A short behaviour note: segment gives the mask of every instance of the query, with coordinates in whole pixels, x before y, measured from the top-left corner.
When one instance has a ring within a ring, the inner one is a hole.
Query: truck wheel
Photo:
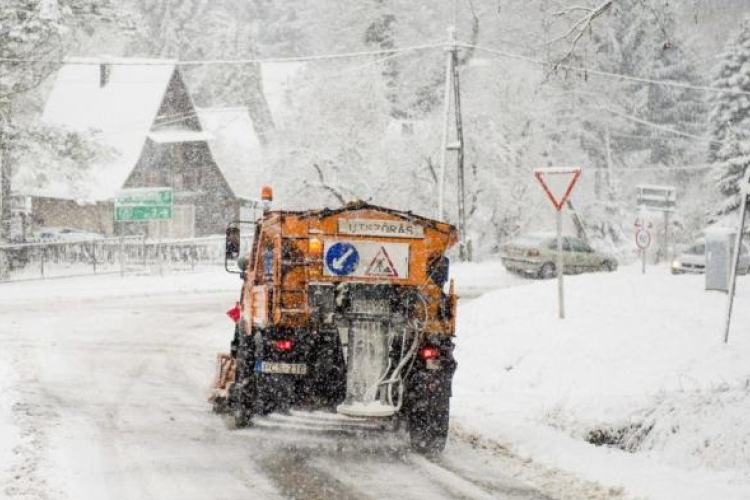
[[[250,339],[245,336],[241,336],[237,350],[236,382],[234,385],[232,393],[233,412],[235,419],[235,426],[238,428],[246,427],[251,425],[257,390],[254,371],[255,359],[253,348],[251,344]]]
[[[543,264],[539,272],[539,277],[542,279],[553,279],[556,275],[556,265],[550,262],[546,262],[548,263]]]
[[[449,427],[449,398],[440,398],[441,401],[433,402],[424,408],[415,409],[410,413],[408,425],[409,429],[411,448],[418,453],[427,454],[439,453],[443,451],[446,444]]]

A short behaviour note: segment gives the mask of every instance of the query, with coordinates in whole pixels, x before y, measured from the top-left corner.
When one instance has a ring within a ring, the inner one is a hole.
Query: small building
[[[145,234],[170,238],[186,238],[222,233],[228,222],[239,218],[242,211],[253,207],[263,182],[264,152],[247,108],[241,107],[196,109],[176,61],[129,59],[69,59],[59,71],[45,106],[42,122],[82,132],[94,131],[103,148],[112,151],[111,157],[71,180],[67,179],[53,168],[40,172],[31,165],[21,165],[13,175],[13,192],[31,212],[30,216],[37,226],[67,227],[104,234]],[[171,221],[114,223],[114,198],[120,189],[136,187],[171,187],[175,195],[174,217]],[[301,69],[299,64],[288,66],[275,62],[268,72],[267,92],[271,89],[273,96],[268,102],[273,114],[286,104],[278,95],[285,96],[293,77]]]

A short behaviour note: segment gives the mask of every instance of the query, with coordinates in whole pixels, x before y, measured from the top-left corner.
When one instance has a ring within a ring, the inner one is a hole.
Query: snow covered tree
[[[713,221],[737,210],[740,203],[740,190],[739,185],[750,163],[750,96],[738,92],[750,93],[750,17],[742,22],[739,33],[727,46],[717,70],[713,86],[733,91],[724,93],[716,93],[711,102],[712,106],[710,120],[712,143],[709,149],[709,161],[713,168],[719,199],[709,215],[709,219]]]
[[[142,20],[129,50],[130,54],[148,57],[161,57],[185,60],[204,59],[249,59],[273,54],[263,54],[264,49],[286,51],[295,49],[294,16],[286,8],[261,0],[227,0],[220,2],[205,0],[146,0],[135,4]],[[263,92],[261,71],[259,64],[232,65],[228,64],[184,68],[184,73],[198,106],[244,105],[248,107],[258,135],[262,141],[267,142],[275,126]],[[285,44],[280,36],[290,36]]]
[[[18,128],[13,118],[14,105],[24,94],[40,85],[58,66],[79,31],[89,29],[102,19],[113,20],[117,18],[117,12],[109,0],[4,0],[0,5],[0,81],[0,244],[6,241],[10,224],[9,198],[13,157],[11,153],[13,144],[8,138],[17,134]],[[7,272],[7,266],[2,252],[0,252],[0,280]]]

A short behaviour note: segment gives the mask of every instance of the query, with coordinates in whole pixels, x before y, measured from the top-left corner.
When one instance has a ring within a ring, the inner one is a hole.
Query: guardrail
[[[189,271],[201,266],[224,266],[224,236],[216,236],[188,239],[150,240],[140,236],[123,236],[125,237],[81,240],[61,240],[50,242],[0,245],[0,250],[8,260],[10,272],[6,279],[0,278],[0,282],[55,278],[96,274],[159,273],[175,271]]]

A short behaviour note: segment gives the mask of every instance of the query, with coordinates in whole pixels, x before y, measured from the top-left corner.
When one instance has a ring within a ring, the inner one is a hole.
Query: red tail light
[[[530,257],[536,257],[540,256],[540,251],[537,249],[531,249],[527,251],[527,256]]]
[[[275,344],[277,349],[281,351],[288,351],[292,350],[293,346],[293,341],[289,339],[280,339],[282,340],[277,340]]]
[[[420,357],[424,360],[434,360],[440,357],[440,352],[438,348],[433,346],[424,346],[419,350]]]
[[[236,323],[240,320],[241,313],[238,301],[234,308],[230,309],[226,313],[229,317],[231,319]]]

